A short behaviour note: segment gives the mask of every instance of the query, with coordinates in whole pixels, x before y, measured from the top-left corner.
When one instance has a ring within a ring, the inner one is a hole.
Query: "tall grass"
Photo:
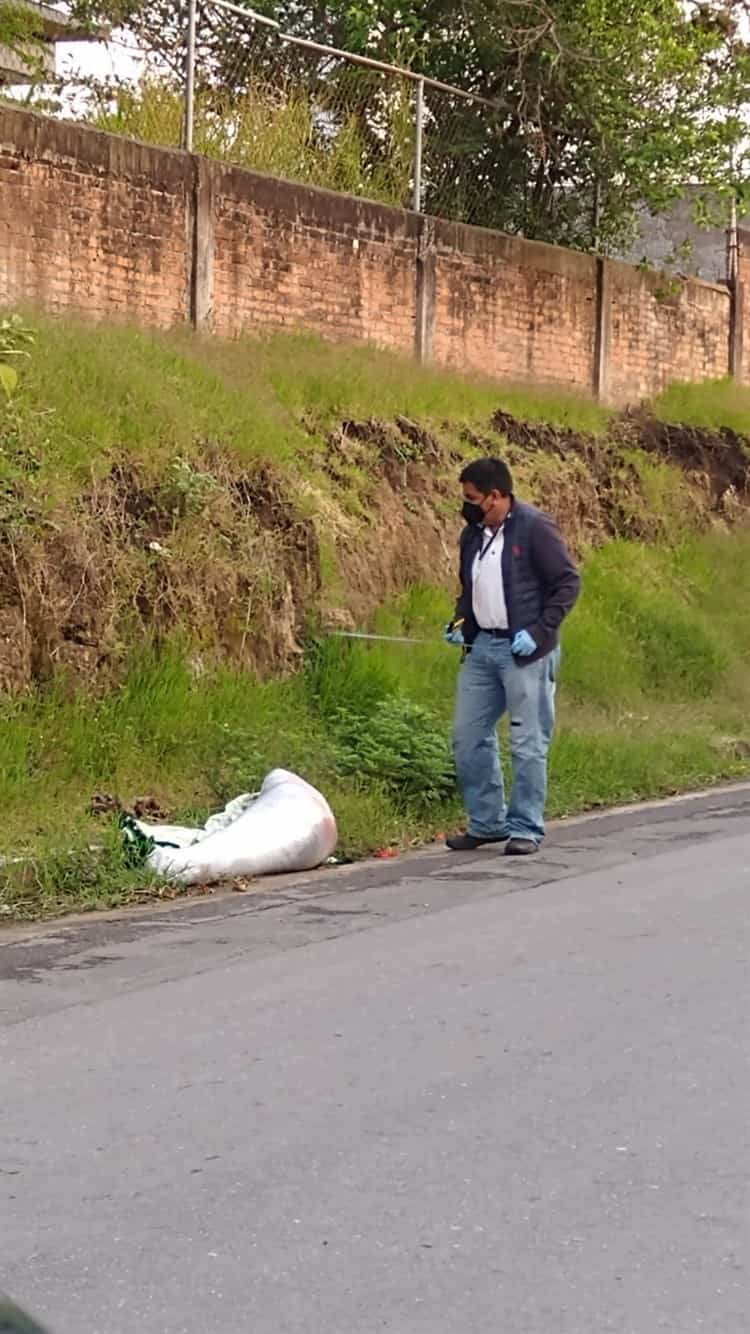
[[[711,429],[724,427],[750,439],[750,389],[729,378],[700,384],[681,383],[670,386],[655,402],[655,413],[660,419],[668,422]]]
[[[316,94],[301,85],[282,86],[278,81],[268,82],[258,70],[243,93],[217,87],[199,87],[194,105],[194,151],[247,169],[360,196],[399,207],[407,204],[412,166],[412,133],[409,85],[383,104],[378,135],[369,134],[363,107],[348,105],[345,91],[339,98]],[[91,117],[98,129],[165,146],[181,146],[184,100],[182,91],[161,78],[147,77],[137,85],[102,89],[102,108]]]
[[[609,415],[585,398],[542,390],[519,389],[416,367],[410,361],[370,349],[340,348],[305,335],[206,342],[185,333],[161,334],[32,316],[38,345],[26,369],[16,405],[20,448],[33,457],[28,481],[47,497],[73,495],[92,474],[106,471],[114,456],[125,457],[143,471],[158,474],[175,457],[204,457],[214,443],[247,460],[261,458],[292,466],[296,475],[310,469],[316,427],[323,431],[340,419],[405,416],[437,425],[448,422],[485,428],[492,413],[500,407],[521,417],[602,433]],[[0,457],[0,472],[8,464]]]

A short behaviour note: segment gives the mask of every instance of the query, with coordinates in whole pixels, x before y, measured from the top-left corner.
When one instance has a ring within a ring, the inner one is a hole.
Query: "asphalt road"
[[[1,1067],[0,1284],[59,1334],[579,1334],[743,1333],[748,1329],[749,998],[750,790],[740,790],[645,813],[588,821],[559,829],[534,864],[503,862],[493,851],[459,861],[440,853],[173,909],[0,937]]]

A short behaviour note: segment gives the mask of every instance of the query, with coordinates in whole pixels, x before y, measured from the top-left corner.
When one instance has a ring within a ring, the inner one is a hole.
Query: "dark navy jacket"
[[[554,520],[532,506],[513,499],[503,530],[502,574],[509,627],[513,634],[525,628],[539,645],[536,654],[516,659],[520,665],[531,664],[555,648],[559,640],[559,626],[576,602],[580,589],[580,576]],[[473,566],[484,539],[482,526],[470,524],[463,530],[460,541],[460,570],[461,592],[456,607],[455,620],[463,619],[462,630],[465,644],[470,647],[480,630],[472,609]]]

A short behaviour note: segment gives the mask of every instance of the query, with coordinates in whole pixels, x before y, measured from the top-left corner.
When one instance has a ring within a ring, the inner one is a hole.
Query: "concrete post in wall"
[[[193,155],[193,179],[191,205],[189,211],[189,225],[193,234],[188,238],[190,259],[189,288],[189,319],[195,330],[210,329],[213,309],[213,253],[214,249],[213,216],[212,165],[207,159]]]
[[[423,215],[420,221],[417,250],[415,313],[415,354],[419,364],[427,364],[431,361],[435,313],[436,271],[435,250],[435,224],[432,218]]]
[[[739,382],[746,380],[745,366],[747,349],[745,339],[745,320],[750,314],[746,300],[747,287],[750,280],[750,231],[743,229],[735,229],[732,238],[734,249],[728,282],[730,299],[729,334],[728,367],[729,375]]]
[[[737,277],[730,281],[729,288],[730,302],[728,371],[730,376],[739,382],[744,379],[744,285]]]
[[[594,340],[593,391],[597,401],[606,402],[608,393],[608,368],[611,314],[611,293],[610,268],[607,259],[597,255],[596,262],[595,325]]]

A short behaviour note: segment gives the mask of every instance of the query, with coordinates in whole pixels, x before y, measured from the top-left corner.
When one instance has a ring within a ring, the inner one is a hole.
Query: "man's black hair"
[[[512,476],[506,463],[498,458],[491,457],[476,460],[466,466],[460,476],[460,482],[472,484],[482,495],[489,495],[490,491],[497,490],[504,496],[511,496],[513,489]]]

